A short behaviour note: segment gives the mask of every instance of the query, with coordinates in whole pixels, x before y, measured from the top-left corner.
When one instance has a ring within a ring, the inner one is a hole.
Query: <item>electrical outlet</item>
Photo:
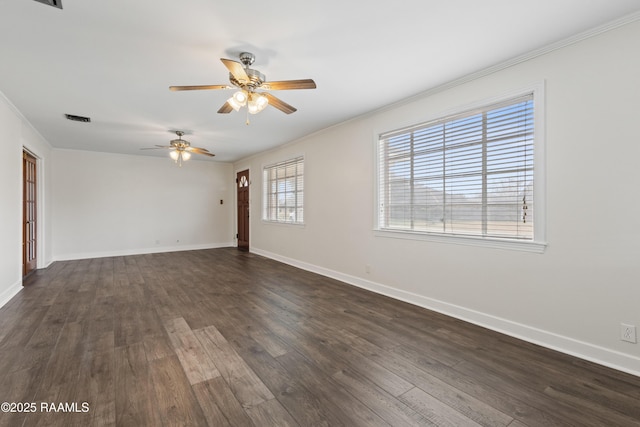
[[[621,340],[624,341],[633,343],[637,343],[636,329],[635,325],[632,325],[621,323]]]

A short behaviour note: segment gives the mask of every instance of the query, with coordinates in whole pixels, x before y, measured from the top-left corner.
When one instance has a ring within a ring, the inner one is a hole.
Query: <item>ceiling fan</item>
[[[142,148],[142,150],[165,149],[170,149],[170,156],[181,168],[183,161],[188,161],[191,157],[191,153],[199,154],[211,157],[216,156],[205,149],[196,147],[192,147],[188,141],[181,139],[185,132],[181,131],[175,131],[178,139],[171,140],[169,146],[156,145],[156,147],[148,148]]]
[[[258,92],[258,90],[275,90],[315,89],[317,84],[311,79],[289,80],[267,82],[265,75],[254,69],[249,68],[255,60],[254,54],[247,52],[242,52],[239,56],[240,62],[228,59],[221,58],[222,62],[229,71],[229,79],[232,86],[224,84],[216,85],[184,86],[170,86],[170,90],[174,91],[197,90],[240,89],[233,94],[217,112],[225,115],[233,110],[237,111],[246,104],[248,113],[255,114],[263,110],[268,104],[287,114],[293,113],[297,109],[267,92]]]

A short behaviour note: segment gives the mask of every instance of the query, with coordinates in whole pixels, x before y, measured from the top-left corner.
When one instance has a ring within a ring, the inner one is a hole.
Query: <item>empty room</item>
[[[187,0],[183,1],[7,0],[0,2],[0,386],[0,426],[640,426],[640,234],[635,227],[640,210],[640,4],[635,0],[452,1],[338,2]]]

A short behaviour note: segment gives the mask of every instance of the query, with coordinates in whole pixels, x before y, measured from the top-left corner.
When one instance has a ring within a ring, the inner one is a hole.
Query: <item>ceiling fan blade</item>
[[[186,151],[195,152],[208,152],[210,151],[204,148],[196,147],[192,147],[190,146],[185,148]]]
[[[217,112],[221,114],[227,114],[233,111],[233,107],[227,102],[225,102],[225,103]]]
[[[194,86],[171,86],[168,88],[172,91],[176,91],[197,90],[210,90],[227,89],[231,89],[232,87],[228,85],[196,85]]]
[[[260,94],[264,96],[268,99],[270,105],[274,107],[287,114],[290,114],[298,110],[297,109],[274,96],[270,94],[265,92]]]
[[[242,64],[236,61],[231,60],[227,59],[221,58],[221,60],[226,67],[236,80],[242,84],[250,83],[250,79],[247,74]]]
[[[258,88],[266,90],[284,90],[307,89],[315,89],[316,87],[314,80],[310,79],[302,79],[298,80],[277,81],[269,82],[265,82]]]
[[[156,145],[155,147],[145,148],[141,148],[141,150],[148,150],[165,149],[171,149],[175,147],[170,146],[166,146]]]
[[[209,150],[194,148],[190,150],[187,151],[189,151],[196,154],[205,155],[210,157],[214,157],[216,155],[207,151]]]

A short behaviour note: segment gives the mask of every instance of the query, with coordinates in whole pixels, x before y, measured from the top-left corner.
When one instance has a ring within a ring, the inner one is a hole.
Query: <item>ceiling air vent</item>
[[[79,116],[77,115],[65,114],[65,116],[68,120],[82,122],[89,122],[92,120],[88,117]]]
[[[62,9],[62,4],[61,0],[35,0],[35,1],[42,3],[58,8]]]

